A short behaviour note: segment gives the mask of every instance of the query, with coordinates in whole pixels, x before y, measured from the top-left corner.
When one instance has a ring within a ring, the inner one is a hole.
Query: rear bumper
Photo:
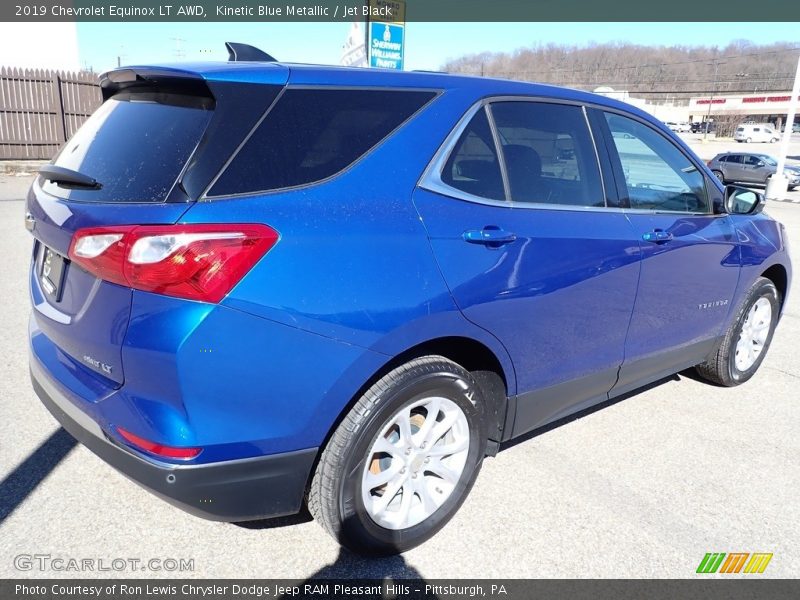
[[[177,465],[155,462],[139,456],[109,440],[98,423],[77,407],[64,391],[55,383],[35,356],[31,356],[30,367],[33,387],[42,402],[64,429],[103,460],[146,489],[170,503],[196,516],[217,521],[246,521],[294,514],[300,510],[308,477],[318,451],[314,448],[266,456],[196,465]]]

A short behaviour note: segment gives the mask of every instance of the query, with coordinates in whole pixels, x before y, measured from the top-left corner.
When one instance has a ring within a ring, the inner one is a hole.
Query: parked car
[[[721,153],[708,162],[708,166],[719,180],[723,183],[759,184],[766,185],[771,177],[777,172],[777,160],[769,155],[763,154],[739,153]],[[788,180],[788,186],[790,191],[800,185],[800,167],[787,165],[783,170]]]
[[[792,133],[800,133],[800,123],[795,122],[792,126],[792,130],[791,128]],[[786,127],[785,124],[782,131],[785,131]]]
[[[30,365],[34,391],[63,427],[97,455],[158,496],[198,516],[223,521],[243,521],[296,513],[306,501],[312,515],[342,544],[365,555],[403,552],[433,536],[454,515],[472,487],[484,460],[505,442],[690,367],[714,383],[732,387],[750,379],[764,360],[790,288],[791,269],[783,226],[762,212],[764,198],[749,189],[723,186],[683,142],[652,116],[628,104],[580,91],[536,84],[440,74],[282,64],[251,48],[237,46],[231,62],[119,68],[101,76],[103,104],[37,177],[27,197],[25,223],[34,239],[30,269]],[[92,497],[99,481],[76,483],[97,510],[122,510]]]
[[[745,123],[738,126],[734,135],[734,139],[738,142],[769,142],[773,143],[779,140],[780,134],[769,124],[749,123]]]
[[[711,121],[706,122],[693,122],[691,125],[691,133],[710,133],[715,131],[715,124]]]

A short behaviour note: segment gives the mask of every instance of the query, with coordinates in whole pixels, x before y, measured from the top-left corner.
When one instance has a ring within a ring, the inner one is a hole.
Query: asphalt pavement
[[[29,307],[25,283],[32,240],[23,227],[23,198],[28,178],[0,177],[0,552],[0,577],[139,577],[179,575],[189,577],[402,577],[691,578],[706,552],[768,552],[774,555],[763,576],[795,578],[800,570],[800,435],[800,352],[800,304],[796,284],[769,354],[758,374],[748,384],[732,389],[717,388],[681,374],[587,415],[524,440],[486,461],[470,497],[450,524],[428,543],[401,556],[371,561],[344,552],[307,515],[241,526],[203,521],[179,511],[131,483],[62,432],[34,395],[28,378],[26,330]],[[793,239],[794,264],[800,265],[800,206],[789,202],[770,202],[766,212],[785,223]],[[95,572],[57,571],[58,559],[94,560]],[[148,570],[170,558],[194,569],[180,573]],[[50,559],[25,558],[43,554]]]

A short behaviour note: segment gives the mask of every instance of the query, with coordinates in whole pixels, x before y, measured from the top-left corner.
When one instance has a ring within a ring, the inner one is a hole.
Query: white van
[[[737,127],[734,138],[737,142],[777,142],[781,135],[775,130],[771,124],[765,123],[742,123]]]

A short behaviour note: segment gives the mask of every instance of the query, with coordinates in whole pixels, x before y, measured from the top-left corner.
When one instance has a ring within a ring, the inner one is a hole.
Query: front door
[[[753,155],[743,155],[742,172],[741,181],[752,183],[764,183],[767,176],[767,168],[765,162],[760,159],[760,157]]]
[[[728,314],[739,276],[739,249],[730,217],[712,212],[714,197],[720,195],[716,187],[682,149],[660,132],[643,122],[617,114],[604,113],[611,134],[613,161],[629,206],[626,213],[641,247],[642,261],[638,292],[625,349],[625,361],[614,394],[622,393],[644,382],[701,362],[713,347]]]

